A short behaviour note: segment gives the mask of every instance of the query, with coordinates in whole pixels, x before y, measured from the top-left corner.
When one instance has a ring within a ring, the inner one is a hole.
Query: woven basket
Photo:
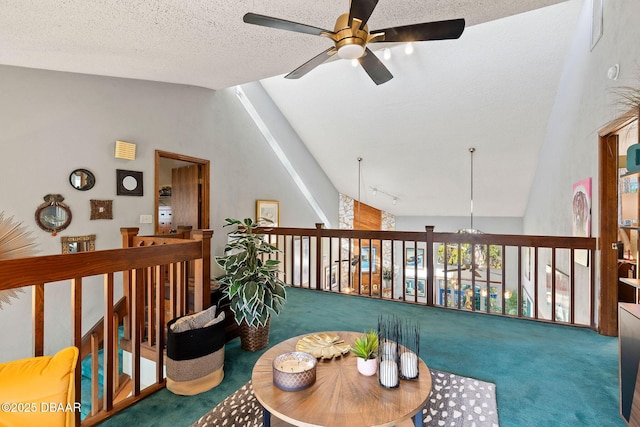
[[[249,351],[257,351],[266,348],[269,342],[269,337],[270,317],[267,321],[265,326],[254,327],[249,325],[244,320],[240,325],[241,349]]]

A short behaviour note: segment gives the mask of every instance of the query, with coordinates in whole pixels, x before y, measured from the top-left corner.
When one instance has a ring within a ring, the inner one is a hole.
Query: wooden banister
[[[68,281],[71,290],[70,305],[71,342],[82,351],[82,359],[90,353],[93,361],[91,414],[80,423],[81,413],[75,412],[76,425],[90,426],[98,423],[165,386],[163,363],[166,318],[165,313],[165,287],[167,280],[165,270],[172,272],[168,282],[177,289],[169,295],[181,300],[168,302],[178,308],[172,315],[186,312],[186,293],[188,289],[187,266],[191,261],[197,266],[194,284],[197,295],[196,307],[207,307],[210,302],[210,243],[212,232],[208,230],[183,232],[183,237],[187,235],[197,240],[162,237],[139,237],[137,228],[121,229],[123,248],[99,251],[33,257],[0,261],[0,290],[32,287],[33,356],[44,355],[45,332],[50,333],[45,324],[45,288],[54,283]],[[104,304],[103,323],[92,327],[88,336],[82,338],[82,293],[103,292]],[[129,339],[131,378],[120,377],[118,363],[118,328],[122,320]],[[143,348],[153,350],[152,360],[156,363],[154,384],[141,384]],[[98,400],[97,371],[98,351],[103,348],[103,396]],[[116,306],[113,292],[120,274],[124,288],[124,310]],[[80,359],[75,367],[76,402],[81,402],[82,386],[82,364]],[[95,286],[95,280],[87,280],[93,276],[103,276],[102,290]]]
[[[596,328],[595,317],[596,298],[594,253],[596,249],[596,239],[583,237],[521,235],[475,233],[436,232],[434,226],[426,226],[423,232],[334,229],[325,229],[322,224],[316,224],[314,228],[266,227],[260,229],[272,242],[276,242],[284,254],[281,268],[290,285],[323,291],[344,292],[369,297],[462,310],[479,311],[489,314],[527,318],[541,321]],[[553,273],[548,281],[545,276],[545,264],[551,271],[561,272],[568,277],[568,292],[559,300],[559,287]],[[370,250],[369,269],[362,268],[361,248],[366,246],[379,248],[376,255]],[[381,271],[390,267],[395,269],[389,288],[380,289],[384,283]],[[575,254],[583,251],[591,261],[586,267],[577,267]],[[562,320],[556,319],[556,304],[560,301],[568,306]],[[507,295],[517,292],[517,306],[506,311]],[[447,248],[456,248],[458,265],[449,265]],[[492,248],[500,253],[500,267],[490,265]],[[443,265],[436,263],[437,252],[444,245],[446,261]],[[302,254],[302,244],[298,248],[293,242],[309,240],[309,254]],[[523,264],[530,263],[531,277],[523,281]],[[338,275],[333,286],[327,286],[327,280],[337,269]],[[423,266],[419,268],[417,263],[418,249],[424,253]],[[406,255],[410,249],[416,256],[410,267]],[[522,308],[526,301],[530,301],[532,310],[527,314]],[[309,277],[303,277],[303,266],[308,259]],[[521,252],[527,247],[532,258],[524,259]],[[577,288],[589,298],[576,298]],[[518,251],[518,256],[509,256],[509,251]],[[477,259],[476,250],[486,254]],[[479,268],[477,262],[487,262],[486,266]],[[467,294],[462,296],[463,281]],[[500,278],[492,279],[491,274],[498,274]],[[550,292],[550,305],[545,299]],[[463,256],[469,259],[462,265]],[[355,266],[351,261],[356,256]]]

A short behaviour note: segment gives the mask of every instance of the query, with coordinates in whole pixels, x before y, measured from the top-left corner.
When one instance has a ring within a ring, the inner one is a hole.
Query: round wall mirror
[[[62,202],[64,199],[60,194],[49,194],[44,197],[45,202],[38,207],[35,213],[35,219],[40,228],[55,235],[59,231],[66,229],[70,225],[72,217],[69,207]]]
[[[90,171],[86,169],[76,169],[70,174],[69,179],[71,185],[76,189],[81,191],[85,191],[90,189],[94,187],[95,183],[95,178],[94,174]]]

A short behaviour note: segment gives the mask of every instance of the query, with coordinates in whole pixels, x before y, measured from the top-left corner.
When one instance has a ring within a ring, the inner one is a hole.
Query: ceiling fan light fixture
[[[365,48],[363,45],[355,44],[346,44],[340,47],[337,53],[340,58],[352,60],[360,58],[364,54]]]
[[[410,55],[414,53],[414,46],[412,42],[409,42],[405,47],[405,53],[406,55]]]
[[[339,58],[350,60],[360,59],[358,62],[376,85],[385,83],[394,77],[377,56],[367,48],[367,44],[380,42],[399,43],[415,41],[421,41],[455,39],[459,38],[464,30],[465,22],[462,18],[458,19],[397,26],[373,31],[369,31],[367,23],[379,0],[351,0],[349,11],[338,16],[333,31],[301,23],[254,13],[246,13],[243,17],[244,22],[250,24],[324,37],[333,41],[334,45],[309,60],[285,76],[285,78],[294,79],[300,78],[329,59],[333,55],[337,53]],[[406,47],[407,55],[413,52],[413,44]],[[386,51],[385,60],[390,59],[390,52]]]

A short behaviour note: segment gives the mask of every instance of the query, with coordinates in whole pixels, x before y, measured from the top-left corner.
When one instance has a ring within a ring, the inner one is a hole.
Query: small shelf
[[[636,176],[640,176],[640,171],[634,171],[630,172],[627,172],[621,175],[620,174],[620,178],[628,177],[636,175]]]
[[[640,289],[640,279],[619,277],[619,281],[621,282],[628,285],[635,287],[636,289]]]
[[[619,228],[629,230],[640,230],[640,226],[634,226],[620,225]]]

